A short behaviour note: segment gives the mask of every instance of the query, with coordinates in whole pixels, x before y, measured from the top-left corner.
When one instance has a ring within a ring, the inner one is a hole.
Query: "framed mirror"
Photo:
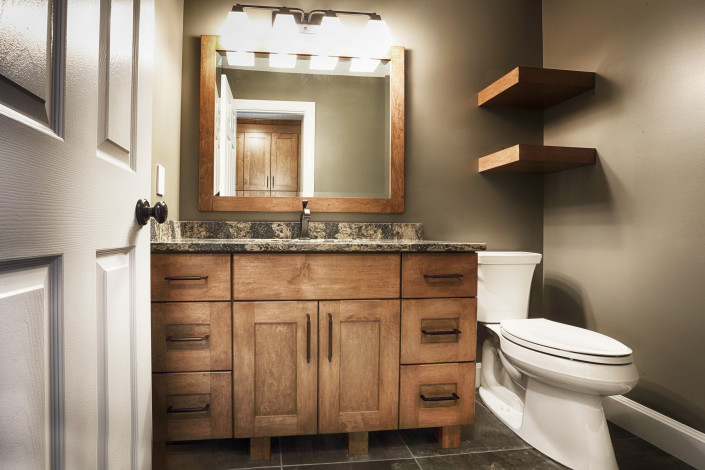
[[[336,70],[312,74],[307,64],[311,56],[297,56],[304,67],[283,73],[267,70],[268,54],[256,54],[257,62],[240,68],[222,47],[219,36],[201,36],[199,143],[199,211],[218,211],[300,212],[302,200],[307,199],[311,210],[318,212],[400,213],[404,211],[404,47],[392,47],[389,59],[370,72],[356,72],[340,75]],[[344,58],[340,58],[338,68],[351,69]]]

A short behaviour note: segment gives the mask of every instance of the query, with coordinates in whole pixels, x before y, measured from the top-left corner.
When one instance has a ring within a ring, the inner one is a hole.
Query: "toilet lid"
[[[507,339],[527,348],[557,356],[587,362],[603,364],[627,364],[633,362],[631,349],[618,341],[605,335],[593,331],[564,324],[545,319],[525,319],[505,320],[501,322],[501,334]]]

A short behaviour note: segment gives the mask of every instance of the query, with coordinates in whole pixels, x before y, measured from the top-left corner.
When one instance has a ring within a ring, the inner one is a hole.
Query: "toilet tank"
[[[479,252],[478,256],[478,290],[477,297],[478,303],[477,322],[496,323],[506,319],[514,319],[527,318],[530,290],[533,273],[537,264],[541,261],[542,255],[538,253],[520,252]]]

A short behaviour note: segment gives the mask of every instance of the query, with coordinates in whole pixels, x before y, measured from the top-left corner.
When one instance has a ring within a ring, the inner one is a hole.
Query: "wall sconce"
[[[235,4],[228,16],[222,34],[223,42],[228,48],[243,52],[268,52],[284,54],[305,54],[328,57],[354,57],[368,59],[383,59],[387,57],[392,43],[392,38],[386,24],[377,13],[329,10],[314,10],[306,12],[298,8]]]

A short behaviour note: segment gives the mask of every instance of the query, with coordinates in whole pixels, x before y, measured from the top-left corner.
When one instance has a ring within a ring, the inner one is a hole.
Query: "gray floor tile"
[[[167,470],[180,470],[184,469],[195,470],[225,470],[249,468],[280,468],[280,457],[278,439],[274,438],[272,442],[272,455],[270,461],[252,461],[249,457],[249,439],[234,439],[195,441],[171,444],[167,445]]]
[[[616,457],[620,470],[685,470],[694,468],[689,465],[668,454],[660,449],[641,439],[636,438],[616,439],[613,440],[613,445]]]
[[[440,455],[526,448],[531,447],[527,444],[508,428],[486,408],[479,401],[476,405],[475,423],[461,427],[461,440],[460,447],[456,449],[442,449],[436,441],[434,428],[403,430],[399,432],[414,456],[421,457]]]
[[[412,456],[397,431],[369,432],[369,454],[348,456],[347,434],[331,434],[312,436],[304,436],[284,437],[280,438],[282,453],[282,460],[284,465],[300,465],[324,463],[352,462],[361,461],[408,459]]]
[[[514,450],[451,455],[421,458],[416,459],[423,470],[464,470],[468,469],[479,470],[562,470],[566,468],[532,449]]]
[[[381,461],[359,462],[351,462],[327,464],[304,465],[298,466],[285,466],[285,470],[420,470],[414,459],[407,459],[405,460],[389,460]]]

